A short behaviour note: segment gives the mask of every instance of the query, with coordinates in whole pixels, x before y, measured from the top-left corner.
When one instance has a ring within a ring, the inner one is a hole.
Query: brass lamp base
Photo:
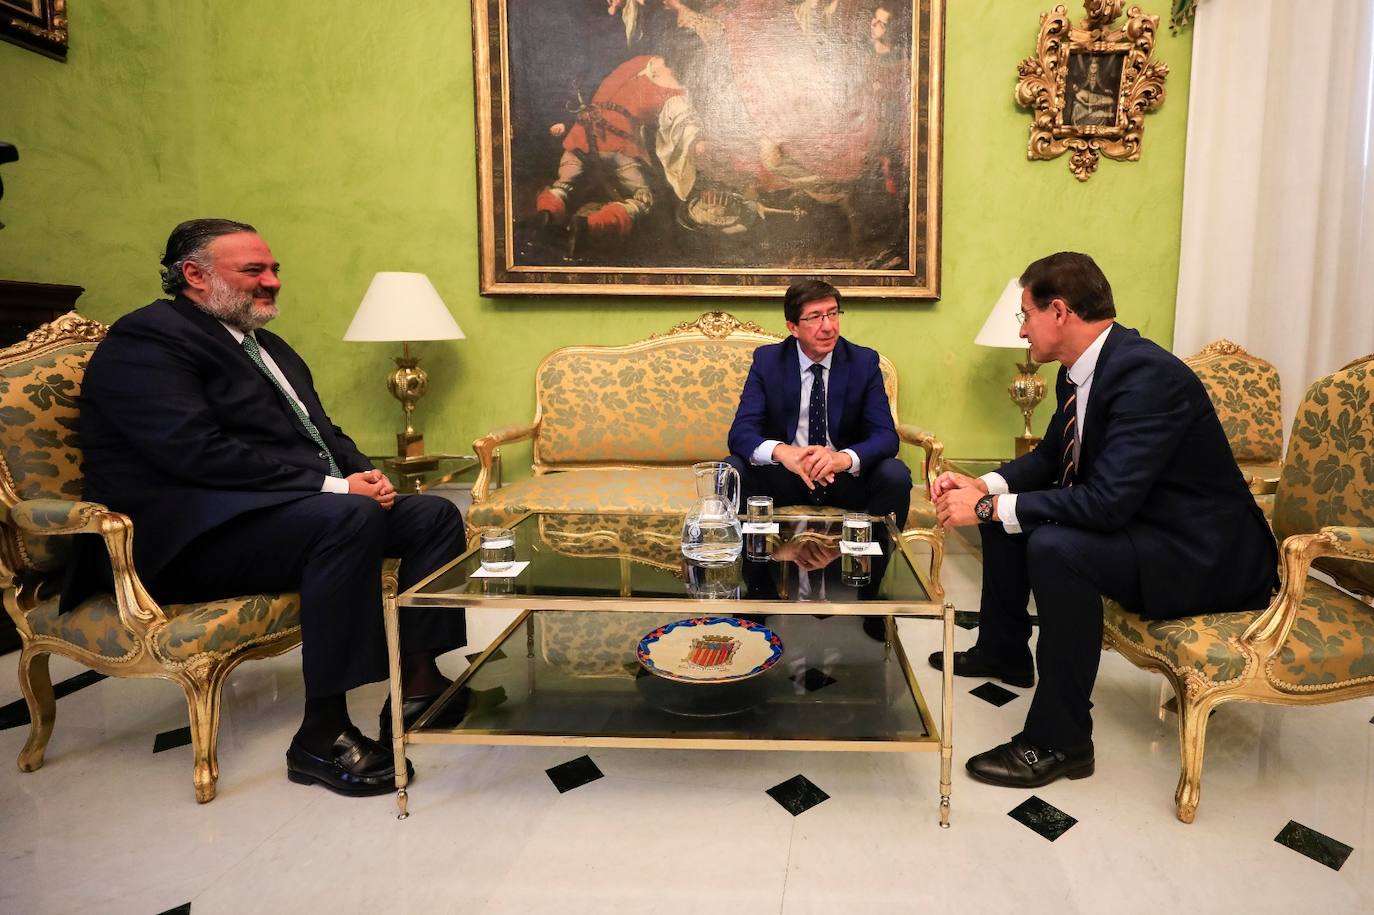
[[[1024,427],[1023,434],[1014,438],[1015,456],[1019,457],[1029,452],[1042,440],[1033,433],[1031,420],[1034,409],[1044,398],[1046,391],[1046,382],[1037,374],[1039,366],[1031,357],[1028,346],[1025,363],[1017,363],[1018,373],[1008,387],[1009,396],[1022,412]]]
[[[438,465],[437,459],[425,455],[423,434],[414,429],[411,416],[417,402],[427,389],[427,373],[418,366],[419,358],[411,356],[408,343],[403,343],[403,356],[394,358],[397,367],[388,377],[388,389],[401,402],[405,417],[405,430],[397,434],[397,457],[386,461],[387,466],[398,471],[411,473],[435,469]]]

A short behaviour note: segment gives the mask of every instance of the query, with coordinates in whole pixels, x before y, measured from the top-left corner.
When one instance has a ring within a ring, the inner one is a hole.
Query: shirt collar
[[[1104,343],[1115,322],[1107,326],[1084,351],[1067,372],[1068,378],[1076,385],[1082,385],[1092,378]]]
[[[225,322],[221,321],[220,322],[231,334],[237,343],[241,345],[247,334],[237,328],[232,326]]]
[[[813,362],[798,346],[799,362],[801,363],[800,370],[802,376],[807,376],[810,372],[811,366],[817,364],[822,365],[827,372],[830,371],[834,350],[827,353],[823,359]]]

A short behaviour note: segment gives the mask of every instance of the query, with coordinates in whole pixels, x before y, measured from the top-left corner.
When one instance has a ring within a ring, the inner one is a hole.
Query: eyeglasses
[[[797,323],[804,325],[813,325],[824,320],[838,321],[840,315],[844,314],[843,309],[836,308],[825,312],[799,317]]]
[[[1016,318],[1019,325],[1024,325],[1030,315],[1023,309],[1016,312]]]

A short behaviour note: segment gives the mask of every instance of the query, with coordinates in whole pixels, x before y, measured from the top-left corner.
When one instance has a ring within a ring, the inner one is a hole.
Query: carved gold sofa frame
[[[484,528],[507,525],[527,511],[601,512],[630,514],[685,513],[695,499],[690,464],[722,458],[727,454],[727,436],[755,348],[782,338],[723,312],[710,312],[639,342],[617,346],[567,346],[549,353],[535,370],[536,412],[532,421],[496,430],[473,441],[481,463],[468,520],[471,537]],[[944,594],[938,580],[944,553],[944,532],[937,523],[928,488],[942,466],[943,445],[933,434],[900,422],[897,416],[898,377],[890,360],[879,357],[885,388],[901,442],[920,449],[921,465],[914,477],[911,511],[903,522],[903,538],[927,544],[932,551],[928,577],[935,597]],[[491,489],[496,457],[501,446],[527,440],[532,442],[533,476]]]
[[[1374,358],[1366,358],[1313,383],[1299,408],[1275,493],[1272,526],[1280,542],[1281,589],[1267,608],[1253,612],[1210,614],[1147,622],[1107,600],[1105,641],[1135,665],[1164,674],[1178,697],[1181,770],[1175,797],[1178,820],[1192,823],[1200,798],[1200,782],[1206,730],[1210,714],[1217,705],[1240,700],[1292,705],[1334,702],[1374,694],[1374,506]],[[1332,577],[1336,587],[1307,574],[1314,567]]]
[[[0,576],[4,605],[20,633],[19,682],[31,716],[30,734],[17,759],[22,772],[40,769],[54,724],[56,707],[48,660],[51,654],[63,655],[111,677],[168,678],[183,688],[188,706],[194,762],[193,775],[196,800],[203,803],[215,797],[218,772],[216,749],[222,688],[227,675],[243,661],[281,654],[300,643],[298,594],[255,594],[210,602],[160,606],[145,590],[133,566],[131,519],[102,505],[78,500],[81,494],[81,455],[76,441],[77,399],[87,362],[106,330],[103,325],[71,313],[31,333],[26,340],[0,352]],[[114,592],[91,596],[68,614],[58,614],[58,585],[76,533],[101,537],[113,567]],[[394,564],[384,577],[394,595],[396,576]]]

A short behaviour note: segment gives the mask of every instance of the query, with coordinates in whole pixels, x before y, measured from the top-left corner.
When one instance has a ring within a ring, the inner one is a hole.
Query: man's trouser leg
[[[825,490],[822,504],[852,510],[863,510],[875,515],[895,514],[899,530],[905,525],[910,502],[911,477],[909,468],[900,460],[890,458],[876,462],[873,468],[864,468],[858,478],[848,474],[837,474],[835,479]],[[768,495],[773,498],[775,506],[794,505],[806,506],[816,504],[801,478],[781,465],[751,465],[732,454],[726,461],[741,472],[742,502],[750,495]]]
[[[1091,696],[1100,661],[1103,626],[1102,597],[1110,596],[1132,610],[1140,606],[1139,566],[1133,545],[1124,533],[1101,533],[1055,525],[1041,525],[1027,535],[1024,553],[1031,588],[1035,596],[1040,630],[1036,658],[1040,678],[1029,709],[1023,733],[1027,741],[1038,746],[1054,749],[1078,746],[1092,738]]]
[[[381,604],[380,566],[387,555],[401,558],[400,584],[403,589],[419,581],[465,547],[462,518],[451,502],[435,496],[400,495],[389,512],[369,498],[355,495],[319,494],[243,515],[188,544],[148,586],[160,602],[181,603],[263,592],[297,591],[301,592],[302,666],[307,698],[343,693],[356,686],[386,678],[388,667]],[[403,651],[440,653],[466,643],[462,611],[406,611],[401,615]]]

